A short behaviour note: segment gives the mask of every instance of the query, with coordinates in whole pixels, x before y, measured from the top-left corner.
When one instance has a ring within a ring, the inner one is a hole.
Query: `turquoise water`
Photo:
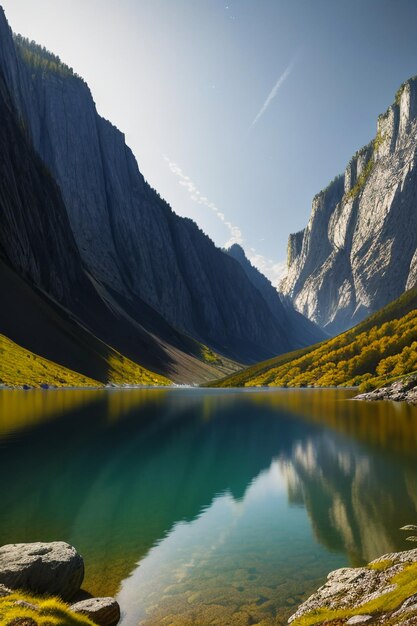
[[[329,570],[350,564],[362,564],[386,552],[410,547],[398,527],[417,521],[417,409],[401,404],[351,401],[352,390],[221,390],[175,389],[169,390],[0,391],[0,470],[3,480],[0,514],[0,543],[58,539],[70,542],[84,555],[87,568],[84,588],[97,595],[116,595],[123,609],[122,625],[257,625],[284,624],[296,605],[322,583]]]

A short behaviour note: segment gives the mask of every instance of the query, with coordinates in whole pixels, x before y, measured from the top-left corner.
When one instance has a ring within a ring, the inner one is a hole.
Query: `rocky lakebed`
[[[288,620],[290,626],[338,626],[344,624],[350,625],[411,626],[417,624],[417,549],[386,554],[370,562],[367,566],[354,568],[343,568],[330,572],[325,583],[304,602]],[[401,530],[408,532],[417,532],[417,525],[406,525]],[[417,542],[417,536],[411,535],[406,539]]]
[[[116,626],[120,619],[120,609],[116,600],[110,597],[102,598],[91,597],[82,587],[84,575],[84,561],[75,548],[64,542],[7,544],[0,548],[0,623],[9,626],[46,626],[52,624],[60,624],[68,626],[94,625],[101,626]],[[417,549],[383,555],[364,567],[339,569],[330,573],[325,584],[309,597],[288,620],[291,626],[332,626],[362,624],[370,625],[409,626],[417,624]],[[409,525],[401,529],[408,532],[417,532],[417,526]],[[416,536],[410,536],[408,540],[417,540]]]

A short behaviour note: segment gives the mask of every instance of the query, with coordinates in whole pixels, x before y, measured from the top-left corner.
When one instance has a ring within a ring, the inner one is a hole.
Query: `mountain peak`
[[[402,294],[404,290],[414,286],[417,280],[417,216],[415,210],[415,189],[417,182],[417,140],[417,79],[413,77],[403,83],[397,91],[394,103],[378,118],[376,136],[371,142],[356,152],[347,165],[345,172],[314,198],[308,226],[298,234],[290,236],[288,248],[288,273],[281,284],[281,291],[291,299],[297,309],[331,333],[338,333],[359,322]]]

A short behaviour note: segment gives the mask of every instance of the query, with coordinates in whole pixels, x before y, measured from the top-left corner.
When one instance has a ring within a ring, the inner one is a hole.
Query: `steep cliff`
[[[376,137],[372,142],[357,152],[349,163],[343,176],[335,178],[326,189],[315,196],[309,223],[304,230],[290,237],[288,247],[288,273],[281,286],[282,292],[291,299],[298,310],[333,334],[353,325],[415,285],[417,278],[417,162],[417,78],[412,78],[404,83],[397,92],[395,101],[378,120]]]
[[[136,299],[135,310],[139,312],[144,325],[137,324],[129,315],[129,303],[123,309],[113,301],[111,293],[92,280],[85,271],[73,236],[59,189],[30,143],[18,118],[0,69],[0,280],[3,296],[3,305],[0,309],[0,332],[34,353],[104,383],[113,380],[114,365],[123,361],[120,353],[157,372],[168,374],[177,380],[193,382],[197,379],[212,378],[219,369],[200,361],[201,345],[172,328],[150,307]],[[131,368],[126,359],[126,376]],[[135,382],[128,375],[125,382]],[[140,368],[135,366],[136,375]]]
[[[210,346],[224,355],[248,363],[289,349],[285,329],[271,312],[267,304],[236,261],[214,246],[212,242],[191,220],[178,217],[143,178],[132,153],[125,143],[123,134],[97,114],[95,104],[87,85],[55,56],[19,37],[13,38],[3,13],[0,11],[0,65],[22,125],[36,150],[57,182],[60,189],[76,244],[83,264],[89,275],[110,294],[116,305],[124,311],[129,307],[129,315],[136,323],[143,324],[143,303],[159,313],[168,325]]]
[[[226,250],[227,254],[238,261],[244,270],[251,283],[255,286],[267,304],[272,314],[282,329],[287,350],[292,350],[296,348],[312,344],[323,339],[327,336],[318,326],[296,311],[288,298],[282,301],[277,290],[265,276],[255,267],[251,263],[240,245],[235,244]]]

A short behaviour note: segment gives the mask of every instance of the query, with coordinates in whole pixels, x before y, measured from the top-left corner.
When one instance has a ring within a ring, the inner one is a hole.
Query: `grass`
[[[357,326],[332,339],[262,362],[209,384],[210,386],[227,387],[260,386],[295,387],[360,386],[361,391],[370,390],[394,381],[417,370],[417,288],[413,288]]]
[[[109,382],[120,385],[124,384],[161,386],[166,386],[171,384],[170,380],[163,376],[146,369],[119,353],[113,350],[108,359],[109,369],[108,376]]]
[[[214,364],[212,365],[221,364],[221,360],[219,356],[215,353],[207,346],[203,344],[201,344],[201,355],[200,357],[205,363]]]
[[[39,387],[43,384],[62,386],[75,386],[79,387],[94,386],[102,386],[102,384],[95,380],[82,375],[37,355],[21,347],[3,335],[0,335],[0,383],[9,386],[20,386],[27,385],[35,387]]]
[[[283,365],[308,353],[313,349],[321,345],[321,343],[293,351],[255,364],[218,380],[208,382],[200,386],[207,387],[242,387],[247,385],[254,378],[266,373],[271,369]]]
[[[372,157],[366,164],[363,169],[360,175],[359,175],[355,184],[346,195],[346,199],[353,199],[357,196],[364,186],[371,173],[374,166],[374,160]]]
[[[323,608],[304,615],[292,622],[292,626],[312,626],[326,622],[330,622],[334,620],[348,619],[355,615],[364,615],[369,614],[376,615],[390,613],[399,608],[404,601],[411,596],[417,593],[417,563],[413,563],[408,565],[400,572],[395,575],[389,580],[389,584],[395,584],[396,586],[393,590],[374,599],[359,607],[355,607],[347,609],[331,609]]]
[[[102,387],[103,383],[44,358],[29,351],[15,343],[3,335],[0,335],[0,384],[15,387],[27,385],[31,387],[39,387],[43,385],[62,387]],[[127,384],[136,385],[152,385],[165,386],[171,384],[169,380],[142,367],[109,347],[107,359],[108,370],[107,375],[107,382],[119,385]]]
[[[389,559],[383,559],[385,560],[380,560],[373,563],[370,563],[368,566],[369,569],[377,571],[384,571],[386,570],[394,564],[394,561],[393,561]]]
[[[21,592],[17,592],[8,596],[0,597],[0,624],[8,624],[13,620],[21,618],[30,618],[34,620],[38,626],[96,626],[91,620],[82,615],[71,612],[68,605],[58,599],[50,597],[40,598]],[[37,609],[22,605],[16,604],[16,602],[24,602],[34,606]]]

